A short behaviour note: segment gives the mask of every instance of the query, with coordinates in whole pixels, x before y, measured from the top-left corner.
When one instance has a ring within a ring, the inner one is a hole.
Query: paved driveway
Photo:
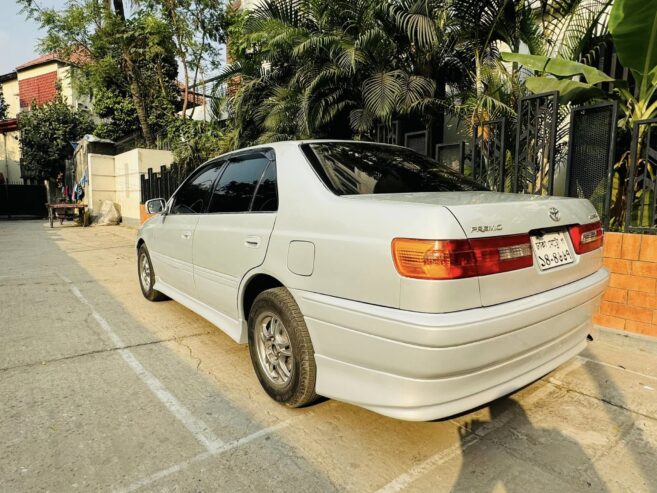
[[[657,352],[648,346],[611,345],[608,338],[592,342],[585,353],[519,392],[469,414],[438,422],[412,423],[394,420],[330,399],[301,410],[290,410],[273,403],[261,390],[253,372],[246,347],[237,345],[213,326],[173,301],[153,304],[142,298],[136,279],[133,230],[119,227],[49,228],[41,221],[0,222],[0,492],[77,490],[144,491],[434,491],[657,491]]]

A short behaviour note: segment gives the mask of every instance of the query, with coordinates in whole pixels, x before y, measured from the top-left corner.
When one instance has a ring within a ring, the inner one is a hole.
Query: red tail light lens
[[[455,279],[489,275],[533,266],[533,258],[528,234],[468,240],[430,240],[395,238],[392,243],[392,254],[396,269],[402,276],[423,279]]]
[[[574,225],[569,228],[569,232],[573,246],[577,254],[587,253],[602,247],[603,243],[603,233],[600,221],[591,224],[581,225]]]
[[[528,233],[523,235],[518,235],[476,239],[470,240],[470,242],[477,255],[477,261],[478,273],[480,276],[515,270],[533,266],[533,258],[530,240]]]

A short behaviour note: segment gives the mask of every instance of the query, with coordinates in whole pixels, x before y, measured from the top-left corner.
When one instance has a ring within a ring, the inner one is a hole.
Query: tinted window
[[[244,212],[249,210],[256,187],[266,168],[269,162],[267,158],[260,156],[231,161],[228,163],[215,188],[209,210],[209,212]]]
[[[271,162],[265,171],[258,186],[253,202],[251,211],[268,212],[276,211],[278,207],[276,172],[276,167],[274,162]]]
[[[438,163],[409,149],[373,144],[350,142],[327,142],[329,143],[306,144],[301,147],[325,185],[337,195],[459,191],[486,190],[484,187]]]
[[[174,198],[173,208],[171,212],[175,214],[186,214],[201,213],[205,211],[213,184],[221,168],[221,163],[216,163],[202,170],[194,177],[188,181],[179,189]]]

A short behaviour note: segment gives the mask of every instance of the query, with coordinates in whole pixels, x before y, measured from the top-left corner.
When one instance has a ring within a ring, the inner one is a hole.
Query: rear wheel
[[[256,374],[263,388],[273,399],[290,407],[300,407],[311,403],[319,397],[315,392],[316,368],[312,343],[303,317],[298,306],[287,289],[280,287],[264,291],[256,298],[249,313],[248,328],[249,351]]]
[[[142,244],[138,251],[138,271],[140,284],[142,292],[145,298],[153,302],[166,300],[168,297],[159,291],[154,289],[155,277],[149,253],[145,244]]]

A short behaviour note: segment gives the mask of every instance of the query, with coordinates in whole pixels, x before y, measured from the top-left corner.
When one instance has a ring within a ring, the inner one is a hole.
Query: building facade
[[[59,58],[53,54],[48,54],[27,62],[19,66],[12,72],[0,76],[0,88],[8,105],[7,119],[0,121],[0,172],[9,183],[20,183],[29,178],[23,175],[21,168],[21,155],[17,122],[17,116],[22,111],[28,111],[33,104],[41,105],[53,100],[57,94],[58,87],[67,103],[75,109],[89,106],[88,99],[78,95],[74,89],[71,78],[71,72],[73,68],[71,64]]]

